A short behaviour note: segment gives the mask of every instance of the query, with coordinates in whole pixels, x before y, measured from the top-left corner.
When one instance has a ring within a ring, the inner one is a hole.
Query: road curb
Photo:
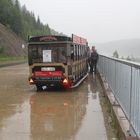
[[[26,63],[28,62],[24,60],[22,61],[10,62],[4,64],[0,64],[0,68],[10,66],[22,64]]]

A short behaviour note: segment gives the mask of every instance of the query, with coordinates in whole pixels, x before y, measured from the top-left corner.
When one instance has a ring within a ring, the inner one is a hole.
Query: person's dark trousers
[[[93,71],[93,64],[90,64],[90,73],[94,72]]]
[[[94,74],[96,74],[96,67],[97,63],[95,62],[93,65],[94,70]]]
[[[90,65],[90,72],[91,74],[94,70],[94,74],[96,74],[96,69],[97,61],[93,61]]]
[[[92,74],[93,70],[95,75],[96,73],[96,68],[97,62],[93,62],[90,67],[90,71]]]

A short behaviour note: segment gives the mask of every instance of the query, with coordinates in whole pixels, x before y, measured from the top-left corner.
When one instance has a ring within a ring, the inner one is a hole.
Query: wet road
[[[0,68],[0,140],[107,140],[106,131],[105,129],[103,116],[101,108],[99,101],[99,95],[100,89],[97,88],[98,79],[89,75],[87,79],[76,89],[65,91],[50,91],[36,92],[35,86],[29,86],[27,81],[28,77],[28,67],[25,63],[21,65],[13,66],[2,68]]]

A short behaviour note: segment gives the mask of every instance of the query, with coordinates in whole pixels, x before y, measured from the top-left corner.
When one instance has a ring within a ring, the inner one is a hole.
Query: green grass
[[[8,56],[0,55],[0,63],[9,62],[16,61],[27,60],[27,56],[21,56],[23,57],[19,56]]]

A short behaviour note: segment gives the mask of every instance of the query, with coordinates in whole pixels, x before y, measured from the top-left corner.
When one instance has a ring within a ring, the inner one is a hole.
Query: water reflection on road
[[[28,69],[26,65],[22,65],[18,66],[14,66],[0,69],[0,74],[2,81],[0,81],[0,88],[1,86],[0,94],[0,140],[94,140],[107,140],[103,117],[98,95],[100,91],[97,87],[98,79],[89,74],[88,78],[76,89],[63,91],[64,90],[52,90],[40,92],[36,92],[35,88],[29,86],[27,82]]]
[[[30,99],[31,109],[31,134],[33,139],[37,140],[42,138],[52,140],[58,139],[62,140],[73,139],[74,136],[77,132],[81,125],[81,123],[86,113],[87,97],[87,90],[86,81],[83,83],[81,87],[75,90],[65,91],[60,91],[54,92],[50,91],[45,94],[41,93],[32,95]]]
[[[91,74],[89,74],[88,79],[87,85],[88,87],[88,103],[86,107],[86,113],[84,117],[84,120],[82,121],[82,125],[79,130],[77,134],[76,135],[75,140],[80,140],[80,139],[84,140],[88,139],[89,140],[107,140],[106,131],[105,129],[103,116],[101,106],[100,107],[99,95],[100,89],[98,89],[98,86],[99,82],[97,78]]]

